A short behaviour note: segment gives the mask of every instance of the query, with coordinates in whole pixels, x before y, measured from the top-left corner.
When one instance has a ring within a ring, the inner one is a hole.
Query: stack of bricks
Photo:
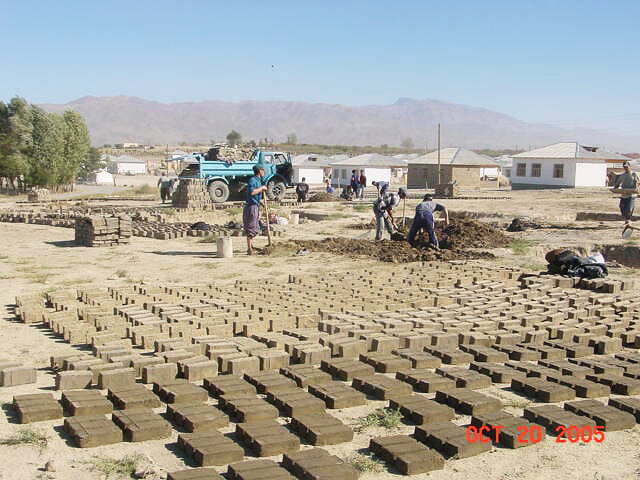
[[[130,218],[122,216],[118,217],[111,217],[95,215],[76,219],[75,226],[75,244],[82,246],[91,247],[110,246],[129,243],[132,235],[132,223]]]
[[[200,209],[211,205],[212,201],[204,183],[199,179],[181,179],[177,188],[172,197],[172,206],[175,208],[179,208]]]
[[[28,202],[47,202],[51,201],[50,194],[49,190],[45,188],[35,188],[28,192]]]

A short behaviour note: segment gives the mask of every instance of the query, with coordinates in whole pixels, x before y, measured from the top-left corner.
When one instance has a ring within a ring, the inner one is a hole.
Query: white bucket
[[[298,225],[299,223],[299,214],[297,213],[292,213],[290,216],[290,224],[293,225]]]
[[[233,257],[233,246],[231,237],[221,237],[217,239],[217,258],[229,258]]]

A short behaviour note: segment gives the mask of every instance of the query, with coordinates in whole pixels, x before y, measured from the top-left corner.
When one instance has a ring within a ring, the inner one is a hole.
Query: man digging
[[[376,220],[376,241],[382,240],[385,227],[390,235],[394,233],[395,227],[393,216],[393,210],[400,202],[400,200],[406,198],[407,194],[405,188],[400,188],[397,194],[391,193],[386,193],[375,201],[373,204],[373,210]]]
[[[260,214],[259,207],[262,200],[263,192],[267,191],[267,186],[263,184],[262,178],[264,177],[264,168],[258,164],[253,167],[254,176],[249,179],[247,186],[246,201],[243,212],[243,219],[244,231],[247,238],[247,254],[252,255],[254,250],[253,243],[253,238],[260,233],[259,218]]]
[[[449,218],[447,209],[442,205],[433,201],[431,195],[425,195],[421,203],[417,205],[414,218],[411,227],[407,236],[408,243],[414,248],[416,237],[420,230],[423,229],[428,233],[430,243],[434,248],[439,249],[439,243],[435,232],[434,225],[433,213],[439,211],[443,213],[445,226],[449,224]]]

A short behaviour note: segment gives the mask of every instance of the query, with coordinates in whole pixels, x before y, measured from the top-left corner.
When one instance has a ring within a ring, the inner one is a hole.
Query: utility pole
[[[441,171],[440,173],[441,166],[440,151],[441,147],[440,140],[440,123],[438,123],[437,136],[437,184],[439,185],[441,182]]]

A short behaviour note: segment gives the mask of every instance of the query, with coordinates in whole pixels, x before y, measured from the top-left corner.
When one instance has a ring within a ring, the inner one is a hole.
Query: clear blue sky
[[[431,98],[488,108],[524,120],[567,126],[585,126],[623,133],[640,133],[640,44],[639,37],[640,2],[635,0],[543,0],[391,1],[276,0],[192,1],[147,0],[59,1],[0,0],[0,100],[18,94],[35,103],[64,103],[85,95],[106,96],[122,94],[166,102],[210,100],[294,100],[360,105],[393,103],[398,97]]]

